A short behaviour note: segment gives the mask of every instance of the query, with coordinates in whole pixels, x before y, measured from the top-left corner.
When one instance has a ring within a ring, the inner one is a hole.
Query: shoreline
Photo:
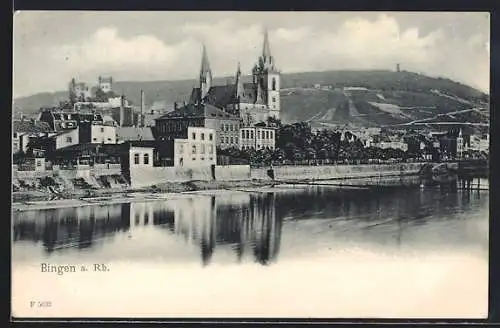
[[[12,193],[12,211],[19,211],[52,208],[58,208],[93,205],[118,203],[133,201],[152,201],[172,198],[203,191],[218,191],[227,190],[238,191],[238,188],[250,188],[269,187],[282,183],[274,181],[248,180],[241,181],[194,181],[158,184],[150,187],[138,188],[93,189],[79,189],[63,192],[59,196],[49,192],[40,190],[18,191]]]

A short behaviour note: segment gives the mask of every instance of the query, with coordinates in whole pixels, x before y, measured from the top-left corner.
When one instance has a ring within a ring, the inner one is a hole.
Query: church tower
[[[208,58],[205,45],[203,45],[202,56],[200,75],[200,100],[203,100],[207,95],[209,91],[212,86],[212,75]]]
[[[271,53],[267,28],[264,31],[264,38],[262,55],[259,59],[259,63],[261,71],[264,91],[265,91],[265,102],[268,107],[270,116],[273,116],[279,119],[280,115],[280,74],[275,65],[274,58]]]
[[[236,88],[236,97],[239,101],[238,102],[243,98],[244,93],[244,89],[242,80],[241,73],[240,63],[238,61],[238,65],[236,75],[236,84],[235,82]]]

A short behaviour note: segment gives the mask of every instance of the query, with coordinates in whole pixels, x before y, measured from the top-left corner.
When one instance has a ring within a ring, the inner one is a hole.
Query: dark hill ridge
[[[410,72],[376,71],[361,71],[332,71],[282,74],[281,96],[283,121],[288,122],[305,121],[332,124],[346,124],[366,126],[375,126],[401,123],[433,117],[434,115],[474,108],[488,109],[489,96],[468,86],[447,79],[430,77]],[[175,101],[181,104],[189,98],[192,87],[198,83],[194,80],[138,82],[134,81],[116,81],[113,88],[116,92],[125,94],[133,104],[140,104],[140,89],[144,90],[146,97],[146,105],[168,109],[172,109]],[[67,91],[52,93],[42,93],[14,100],[14,113],[37,113],[40,107],[54,105],[67,98]],[[215,78],[214,84],[219,85],[234,82],[234,77]],[[245,80],[250,81],[250,77],[246,75]]]

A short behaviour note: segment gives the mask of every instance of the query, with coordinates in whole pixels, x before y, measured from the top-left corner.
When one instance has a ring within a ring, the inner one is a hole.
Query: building
[[[473,151],[485,152],[489,152],[489,133],[485,133],[487,134],[479,135],[470,135],[470,149]]]
[[[79,101],[87,101],[91,100],[92,96],[91,91],[89,87],[86,83],[82,82],[76,82],[74,78],[70,81],[69,86],[69,94],[70,100],[74,101],[72,102]]]
[[[239,148],[239,140],[240,118],[237,116],[224,111],[212,105],[199,103],[197,104],[189,104],[163,115],[155,120],[155,131],[157,139],[164,140],[172,140],[178,138],[184,138],[188,127],[208,128],[214,130],[214,139],[217,147],[223,149],[232,147]]]
[[[112,77],[103,77],[99,76],[98,79],[98,88],[105,93],[108,93],[112,91],[112,85],[113,81]]]
[[[53,131],[50,126],[50,125],[42,121],[21,119],[19,120],[13,121],[12,134],[12,153],[14,154],[21,151],[26,153],[28,149],[28,145],[31,140],[42,137],[48,137],[54,135]]]
[[[212,105],[225,111],[239,116],[243,121],[245,126],[267,121],[268,117],[280,118],[280,74],[275,65],[275,60],[271,53],[267,29],[264,34],[264,40],[262,53],[252,70],[252,81],[249,83],[243,83],[240,66],[238,65],[234,84],[221,85],[217,86],[213,85],[212,74],[205,46],[203,47],[201,67],[199,79],[199,87],[193,88],[190,100],[191,104],[203,103]]]
[[[129,141],[155,141],[152,127],[118,127],[116,130],[117,143],[123,143]]]
[[[129,141],[125,144],[129,146],[128,151],[129,156],[128,160],[130,167],[153,167],[155,157],[155,153],[154,142],[148,141]]]
[[[113,121],[105,123],[103,116],[99,113],[93,112],[70,112],[43,110],[40,115],[39,120],[46,123],[55,134],[55,149],[63,148],[79,144],[89,143],[94,144],[117,144],[116,133],[116,127]]]
[[[275,132],[276,128],[265,126],[253,126],[249,127],[244,127],[240,129],[240,143],[239,145],[240,149],[252,149],[259,150],[263,149],[274,150],[275,148]]]
[[[173,158],[174,166],[182,167],[207,166],[216,165],[216,148],[215,133],[214,129],[198,127],[187,127],[187,134],[185,138],[174,139],[174,147]]]
[[[406,142],[402,141],[382,141],[374,145],[375,147],[383,149],[399,149],[403,151],[407,151],[408,149],[408,145]],[[439,143],[438,146],[439,148]]]

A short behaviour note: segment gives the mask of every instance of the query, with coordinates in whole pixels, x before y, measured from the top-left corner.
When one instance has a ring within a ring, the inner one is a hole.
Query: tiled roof
[[[37,133],[45,133],[52,132],[52,129],[51,129],[49,124],[45,122],[37,121],[34,122],[29,120],[24,120],[26,121],[13,121],[13,132]]]
[[[219,108],[223,108],[227,105],[237,102],[236,93],[236,85],[232,84],[224,85],[212,86],[204,100],[206,104],[210,104]],[[195,103],[199,99],[200,93],[200,88],[193,88],[190,100],[191,103]]]
[[[197,105],[193,104],[189,104],[178,109],[168,113],[160,117],[159,120],[164,119],[168,119],[192,117],[219,118],[227,118],[240,119],[236,116],[228,113],[212,105],[208,104]]]
[[[141,141],[151,140],[155,140],[153,134],[151,127],[119,127],[115,130],[120,141],[136,141],[143,140]]]

